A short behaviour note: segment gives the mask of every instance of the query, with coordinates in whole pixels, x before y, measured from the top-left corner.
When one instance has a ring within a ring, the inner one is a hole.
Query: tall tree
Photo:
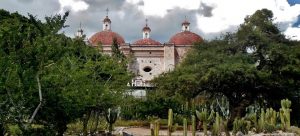
[[[256,101],[261,101],[263,105],[267,104],[276,108],[279,104],[279,100],[285,98],[292,99],[295,94],[299,96],[300,80],[299,69],[300,63],[299,53],[300,47],[294,42],[284,38],[276,26],[272,21],[273,16],[272,12],[266,9],[262,9],[257,11],[252,15],[245,18],[245,23],[242,24],[236,33],[228,34],[221,38],[200,44],[195,45],[182,64],[172,72],[164,74],[153,81],[157,85],[157,89],[169,96],[179,93],[188,99],[193,98],[203,92],[208,92],[214,94],[224,94],[228,99],[230,104],[231,120],[235,117],[243,115],[246,107]]]
[[[27,18],[16,13],[10,13],[4,10],[0,10],[0,82],[0,125],[1,131],[6,131],[8,125],[18,125],[21,129],[24,135],[31,135],[30,123],[29,119],[32,117],[33,123],[43,125],[44,135],[56,133],[61,136],[66,129],[66,125],[71,121],[81,117],[92,108],[106,109],[120,103],[122,95],[127,86],[124,84],[130,80],[130,76],[126,69],[115,60],[110,57],[101,55],[97,50],[86,45],[82,39],[72,39],[59,32],[64,26],[68,12],[63,16],[57,15],[45,18],[46,22],[42,23],[31,15]],[[42,100],[40,103],[39,92],[42,92]],[[32,116],[36,109],[36,116]],[[35,108],[39,105],[40,108]]]

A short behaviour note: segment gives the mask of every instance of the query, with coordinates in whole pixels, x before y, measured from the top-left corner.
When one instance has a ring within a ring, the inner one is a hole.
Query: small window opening
[[[143,71],[148,72],[149,72],[153,69],[150,67],[145,67],[143,70]]]

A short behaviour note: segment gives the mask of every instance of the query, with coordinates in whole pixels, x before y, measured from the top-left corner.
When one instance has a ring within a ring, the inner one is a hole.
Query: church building
[[[150,81],[154,78],[165,72],[171,71],[182,61],[185,56],[187,51],[191,48],[195,42],[201,42],[204,40],[200,36],[190,31],[190,23],[186,19],[182,22],[181,27],[181,32],[177,33],[170,37],[169,42],[161,43],[151,38],[151,29],[148,24],[146,19],[146,23],[142,29],[141,38],[132,43],[126,43],[124,39],[121,35],[117,33],[112,31],[111,26],[112,22],[107,15],[103,21],[103,30],[92,35],[88,40],[89,44],[94,47],[102,46],[102,52],[105,54],[111,54],[112,49],[111,48],[114,38],[116,39],[119,45],[119,49],[127,56],[131,55],[133,58],[133,62],[129,66],[129,70],[135,74],[135,77],[130,84],[131,87],[152,87]]]

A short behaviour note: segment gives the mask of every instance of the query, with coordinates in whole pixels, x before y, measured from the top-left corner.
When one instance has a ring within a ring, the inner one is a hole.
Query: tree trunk
[[[250,100],[242,99],[244,100],[242,100],[238,102],[234,102],[230,103],[230,118],[228,122],[228,127],[231,128],[234,120],[237,117],[241,117],[245,116],[246,111],[246,107],[247,107],[251,104]]]
[[[83,120],[83,135],[86,136],[88,135],[87,128],[88,122],[90,117],[91,111],[89,111],[84,115]]]
[[[58,136],[63,136],[65,131],[67,130],[67,123],[65,122],[60,122],[59,125],[59,127],[57,131],[58,132]]]
[[[3,124],[1,122],[0,124],[0,136],[4,136],[6,132]]]
[[[96,119],[95,126],[93,130],[93,132],[96,132],[98,127],[99,117],[99,113],[96,109],[94,116],[95,114]]]

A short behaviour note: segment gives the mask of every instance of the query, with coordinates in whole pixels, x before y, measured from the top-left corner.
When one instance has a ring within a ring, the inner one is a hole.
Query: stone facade
[[[142,38],[132,43],[125,43],[123,38],[118,34],[111,31],[111,21],[107,15],[103,21],[103,31],[99,32],[95,34],[89,39],[89,43],[93,46],[102,46],[102,52],[105,54],[111,54],[112,39],[116,37],[119,44],[120,50],[127,56],[131,55],[133,59],[131,64],[129,64],[129,70],[133,72],[136,76],[129,85],[133,87],[152,87],[150,81],[161,74],[172,70],[182,61],[185,56],[187,51],[191,48],[194,42],[202,42],[203,40],[200,36],[196,34],[189,31],[189,23],[186,19],[182,24],[182,31],[176,34],[170,38],[169,42],[161,44],[161,43],[150,38],[150,34],[151,30],[146,20],[146,26],[142,30]]]

